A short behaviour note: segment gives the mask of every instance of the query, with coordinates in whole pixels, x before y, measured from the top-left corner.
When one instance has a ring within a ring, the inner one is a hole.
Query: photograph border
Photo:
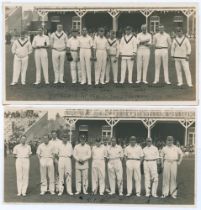
[[[66,107],[61,106],[56,108],[54,107],[47,107],[21,106],[5,106],[3,112],[3,121],[4,119],[4,113],[7,111],[35,110],[42,111],[52,111],[56,112],[60,110],[62,111],[69,110],[91,110],[89,111],[98,110],[110,110],[127,111],[125,110],[134,111],[187,111],[194,112],[195,114],[194,120],[195,124],[195,149],[194,172],[194,204],[169,204],[171,205],[165,204],[138,204],[130,203],[126,204],[122,203],[99,203],[101,202],[95,203],[91,202],[85,203],[57,203],[45,202],[47,203],[37,202],[34,203],[30,202],[5,202],[4,197],[5,187],[4,180],[5,180],[4,165],[5,157],[3,157],[3,204],[6,206],[13,204],[16,205],[26,205],[24,206],[31,205],[43,205],[41,206],[50,205],[54,205],[52,206],[59,205],[63,205],[61,206],[68,205],[70,208],[70,205],[74,205],[78,207],[81,206],[85,205],[86,206],[90,206],[94,205],[99,206],[108,207],[120,205],[121,207],[146,208],[164,208],[168,209],[179,208],[185,207],[183,208],[196,208],[198,204],[198,194],[196,193],[198,188],[197,184],[198,163],[198,142],[197,138],[198,136],[197,132],[198,128],[198,112],[197,108],[193,106],[183,107],[162,107],[150,107],[146,106],[134,107],[117,107],[119,108],[113,107],[107,107],[109,108],[101,107],[84,107],[76,106],[72,108],[72,106],[64,106]],[[2,144],[4,145],[5,140],[4,137],[4,132],[5,130],[3,128],[3,139]]]
[[[196,48],[195,50],[196,54],[195,57],[196,61],[195,66],[195,83],[196,81],[195,88],[195,100],[185,101],[126,101],[69,101],[42,101],[38,100],[32,101],[20,101],[7,100],[6,95],[6,65],[5,44],[2,39],[3,53],[3,83],[2,81],[3,87],[3,105],[21,105],[25,104],[30,105],[64,105],[68,104],[75,105],[75,104],[80,105],[100,105],[109,106],[115,104],[119,106],[127,105],[131,106],[135,106],[142,105],[140,106],[149,105],[154,105],[159,106],[163,105],[182,106],[182,105],[187,106],[187,105],[192,106],[198,105],[199,101],[199,85],[200,87],[199,80],[199,51],[200,53],[199,46],[200,29],[199,22],[199,16],[200,12],[199,7],[199,3],[193,1],[192,3],[186,2],[159,2],[155,1],[149,2],[142,2],[142,3],[131,1],[133,2],[127,2],[123,3],[121,2],[114,3],[116,2],[107,2],[109,3],[103,2],[100,7],[100,2],[95,3],[83,2],[79,3],[79,7],[77,3],[62,2],[59,6],[59,8],[63,6],[66,8],[70,8],[74,7],[80,9],[85,8],[103,8],[107,7],[114,8],[123,8],[139,6],[146,7],[175,7],[175,6],[180,7],[185,4],[185,7],[196,7],[196,40],[195,38],[196,44],[195,43]],[[35,3],[3,2],[3,35],[5,35],[5,7],[14,5],[17,6],[22,6],[22,4],[27,6],[32,5],[40,7],[46,6],[49,7],[56,7],[56,3],[51,2],[47,3],[41,3],[43,4]]]

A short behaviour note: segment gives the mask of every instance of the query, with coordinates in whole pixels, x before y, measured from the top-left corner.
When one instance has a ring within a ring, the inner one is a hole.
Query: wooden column
[[[186,24],[187,27],[186,32],[187,30],[187,35],[191,34],[190,33],[189,26],[189,22],[190,16],[196,11],[192,9],[185,9],[187,10],[182,10],[183,14],[187,17],[187,24],[186,22],[187,26]]]
[[[153,127],[156,121],[155,119],[147,118],[143,119],[142,120],[142,121],[145,126],[148,130],[148,132],[147,137],[150,138],[151,136],[151,130]]]
[[[72,129],[74,125],[75,127],[75,123],[76,123],[78,119],[74,118],[70,118],[64,117],[66,124],[69,125],[69,132],[70,142],[72,142]]]
[[[110,137],[113,137],[113,129],[115,125],[119,122],[119,120],[115,118],[108,118],[110,119],[105,119],[105,120],[111,128],[111,133]]]
[[[115,33],[118,29],[118,24],[117,20],[118,22],[118,17],[117,17],[119,14],[119,10],[115,9],[109,9],[107,12],[111,15],[112,19],[112,27],[114,32],[115,30]]]
[[[83,9],[78,9],[80,10],[76,10],[74,11],[76,14],[80,19],[80,33],[81,35],[82,27],[82,20],[83,16],[87,13],[87,10]]]
[[[139,11],[144,15],[146,19],[146,24],[148,30],[148,17],[155,11],[151,9],[143,9]]]
[[[184,146],[186,146],[188,142],[188,138],[187,133],[188,135],[188,129],[195,121],[196,120],[186,119],[182,119],[184,120],[179,120],[179,121],[181,124],[185,129],[185,135]]]
[[[37,10],[38,15],[40,16],[42,20],[41,21],[41,25],[43,29],[45,26],[45,18],[48,14],[48,11],[42,10]]]

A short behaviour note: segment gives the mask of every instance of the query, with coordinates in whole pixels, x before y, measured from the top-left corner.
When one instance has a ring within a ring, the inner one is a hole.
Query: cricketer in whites
[[[68,134],[64,133],[61,140],[58,139],[55,131],[52,131],[52,139],[45,135],[43,137],[43,142],[37,147],[37,153],[40,165],[41,189],[41,196],[48,192],[53,195],[57,192],[60,197],[64,192],[64,186],[66,186],[67,194],[71,195],[83,193],[88,195],[89,169],[89,160],[92,160],[92,167],[90,168],[92,175],[92,194],[98,194],[103,195],[107,192],[111,195],[116,194],[116,185],[119,196],[123,196],[123,169],[122,164],[125,160],[126,166],[127,190],[126,196],[130,196],[133,194],[132,183],[134,178],[137,198],[141,196],[141,171],[140,166],[143,161],[146,197],[158,197],[157,192],[159,179],[157,170],[159,162],[163,168],[162,185],[162,198],[169,196],[175,199],[177,198],[177,173],[178,167],[181,163],[183,158],[183,154],[180,148],[173,144],[174,140],[172,136],[168,136],[166,140],[166,146],[164,146],[159,154],[157,147],[153,146],[151,137],[146,139],[146,146],[143,148],[138,144],[135,136],[129,137],[129,145],[124,148],[117,144],[116,137],[111,137],[110,145],[97,138],[94,146],[90,147],[87,143],[87,138],[84,134],[79,136],[79,143],[73,148]],[[29,158],[31,154],[31,147],[27,144],[26,136],[22,135],[20,144],[14,147],[13,153],[16,158],[17,186],[18,196],[26,196],[27,187],[28,187],[30,163]],[[72,192],[72,157],[75,161],[75,175],[76,193]],[[109,178],[109,186],[106,185]],[[54,178],[58,176],[58,180]]]
[[[71,79],[73,84],[78,83],[82,85],[86,84],[92,86],[92,65],[94,62],[95,79],[94,77],[95,85],[104,85],[110,82],[110,71],[112,70],[113,83],[125,84],[127,72],[128,69],[128,83],[133,84],[133,78],[135,59],[137,62],[137,79],[136,84],[143,83],[148,85],[147,75],[149,67],[151,48],[154,47],[155,59],[155,77],[153,84],[159,83],[161,64],[164,71],[164,80],[167,85],[171,85],[169,74],[168,65],[171,60],[168,56],[169,52],[175,64],[178,86],[184,85],[182,74],[182,70],[184,72],[188,86],[193,87],[189,63],[189,59],[191,52],[191,45],[189,39],[184,33],[181,27],[176,28],[176,35],[172,40],[163,25],[159,25],[159,32],[152,36],[148,31],[145,23],[141,27],[141,32],[136,35],[132,32],[132,27],[126,26],[121,39],[117,39],[114,31],[106,32],[102,26],[93,37],[89,35],[86,27],[83,27],[81,35],[79,35],[77,30],[73,29],[69,37],[64,33],[62,24],[57,24],[57,30],[49,37],[44,34],[44,29],[38,28],[38,34],[33,38],[32,47],[29,39],[25,36],[26,32],[23,31],[20,38],[14,41],[12,48],[12,53],[14,54],[13,73],[13,77],[11,85],[17,85],[21,73],[21,84],[26,85],[26,73],[28,66],[28,62],[29,56],[32,52],[32,48],[34,49],[36,72],[36,78],[35,85],[41,84],[41,68],[43,72],[45,84],[49,85],[49,79],[48,56],[47,49],[50,48],[52,52],[52,62],[54,73],[54,84],[65,83],[64,78],[64,66],[66,58],[70,64]],[[120,78],[118,78],[118,61],[120,61]]]

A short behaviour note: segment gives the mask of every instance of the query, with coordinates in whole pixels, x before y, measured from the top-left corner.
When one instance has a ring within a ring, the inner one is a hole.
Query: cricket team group
[[[153,84],[159,83],[161,65],[164,72],[164,82],[169,85],[171,84],[168,67],[170,61],[169,54],[171,55],[172,61],[174,59],[177,78],[177,85],[181,86],[185,83],[182,74],[186,75],[185,76],[188,87],[193,87],[191,73],[189,66],[189,59],[191,52],[191,45],[189,39],[180,27],[176,29],[176,36],[172,39],[165,29],[163,25],[159,25],[159,32],[152,36],[147,30],[147,27],[144,23],[141,27],[141,32],[135,36],[132,31],[132,27],[127,26],[120,40],[116,38],[116,34],[113,30],[105,37],[106,32],[104,28],[100,27],[94,38],[89,35],[86,27],[83,27],[80,36],[77,30],[72,29],[70,38],[66,35],[61,24],[58,24],[56,31],[49,36],[45,36],[43,28],[39,28],[37,34],[31,43],[27,37],[25,31],[22,31],[19,39],[15,40],[12,46],[12,53],[14,54],[13,71],[13,76],[11,85],[17,85],[21,74],[21,84],[26,85],[26,74],[28,67],[29,56],[34,49],[36,76],[35,85],[39,85],[42,81],[41,72],[42,70],[45,84],[50,84],[49,80],[48,53],[48,49],[51,49],[52,62],[54,73],[54,84],[65,83],[64,78],[65,63],[66,57],[70,65],[71,80],[73,84],[77,83],[91,85],[93,81],[95,85],[103,85],[110,82],[123,84],[128,81],[129,85],[133,83],[133,74],[135,67],[134,63],[136,62],[137,81],[134,82],[137,84],[143,83],[148,85],[147,75],[149,67],[151,48],[154,47],[155,61],[155,74]],[[96,75],[93,80],[92,75]],[[91,73],[94,68],[94,74]],[[120,74],[117,73],[120,69]],[[120,68],[118,66],[120,63]]]
[[[126,196],[136,195],[138,197],[142,196],[141,176],[141,166],[143,163],[145,192],[145,197],[158,197],[158,190],[159,176],[157,168],[160,163],[162,170],[162,192],[161,199],[170,196],[175,199],[177,198],[177,170],[183,159],[183,154],[180,148],[174,144],[174,137],[168,136],[166,140],[166,144],[160,151],[152,143],[152,138],[146,138],[146,146],[143,148],[138,144],[135,136],[130,136],[128,145],[123,148],[118,144],[116,138],[112,137],[109,142],[104,141],[99,138],[96,139],[93,146],[87,145],[87,137],[82,134],[79,137],[78,143],[73,147],[69,139],[69,135],[67,132],[62,135],[61,140],[57,138],[57,133],[53,129],[50,139],[48,135],[43,135],[43,141],[39,145],[36,153],[38,157],[40,165],[40,171],[33,171],[40,174],[40,195],[43,196],[48,192],[53,195],[57,192],[59,197],[66,191],[68,195],[88,194],[89,173],[93,174],[91,180],[92,185],[90,194],[94,195],[98,194],[101,196],[107,193],[112,196],[118,192],[118,196],[123,196],[123,174],[126,174],[127,192]],[[30,157],[32,153],[31,148],[28,144],[27,137],[23,134],[19,144],[14,147],[13,152],[16,162],[17,190],[17,196],[26,196],[29,180],[29,172],[34,162],[30,162]],[[72,172],[72,165],[75,161],[75,173]],[[75,180],[75,193],[72,189],[72,183]],[[126,170],[123,172],[124,164],[126,165]],[[76,179],[71,179],[74,173]],[[133,186],[135,184],[135,193]]]

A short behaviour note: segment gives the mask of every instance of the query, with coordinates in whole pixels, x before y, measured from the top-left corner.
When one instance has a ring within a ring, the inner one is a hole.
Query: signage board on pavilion
[[[195,117],[195,113],[191,111],[184,111],[178,110],[180,111],[174,110],[175,111],[171,110],[112,110],[108,109],[94,110],[84,109],[86,110],[75,109],[71,109],[73,110],[66,110],[65,112],[65,116],[68,117],[90,118],[117,118],[115,117],[122,118],[151,118],[173,118],[180,119],[185,118],[194,119]]]

